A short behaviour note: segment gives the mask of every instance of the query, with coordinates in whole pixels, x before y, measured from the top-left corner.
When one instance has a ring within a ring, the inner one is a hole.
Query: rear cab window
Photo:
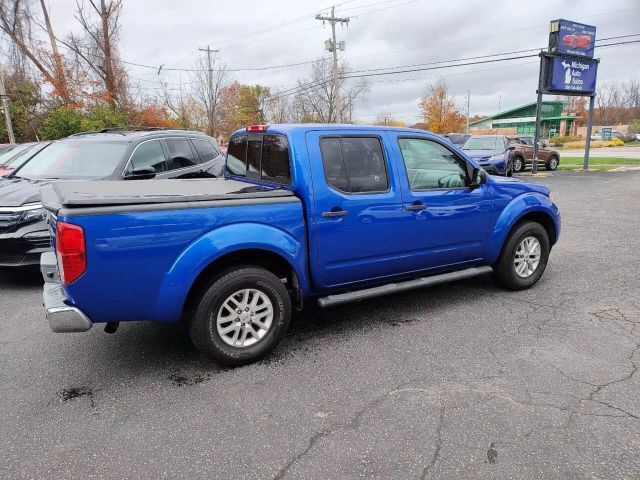
[[[286,136],[278,134],[247,133],[232,136],[228,145],[226,167],[228,174],[284,185],[291,185],[291,169],[288,140]]]

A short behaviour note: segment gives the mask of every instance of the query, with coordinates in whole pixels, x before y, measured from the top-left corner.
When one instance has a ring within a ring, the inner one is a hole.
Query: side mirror
[[[126,173],[123,179],[126,180],[138,180],[151,179],[155,178],[156,174],[155,168],[148,166],[150,167],[141,167],[135,168],[130,172]]]
[[[477,188],[483,184],[487,183],[487,175],[486,171],[480,168],[473,168],[470,187],[473,188]]]

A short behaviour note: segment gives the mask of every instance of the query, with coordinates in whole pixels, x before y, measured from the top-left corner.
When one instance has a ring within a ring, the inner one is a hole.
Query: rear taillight
[[[86,269],[86,250],[84,234],[82,227],[61,221],[56,224],[56,249],[58,260],[61,280],[64,285],[68,285],[80,277]]]

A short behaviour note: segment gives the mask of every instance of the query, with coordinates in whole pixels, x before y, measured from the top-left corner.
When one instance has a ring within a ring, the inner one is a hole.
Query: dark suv
[[[132,130],[106,129],[101,131],[74,135],[54,142],[44,148],[26,163],[0,180],[0,267],[39,265],[40,254],[50,249],[49,233],[45,221],[45,213],[40,202],[40,186],[53,180],[137,180],[157,178],[201,178],[223,176],[224,159],[214,139],[201,133],[193,131],[146,129]]]

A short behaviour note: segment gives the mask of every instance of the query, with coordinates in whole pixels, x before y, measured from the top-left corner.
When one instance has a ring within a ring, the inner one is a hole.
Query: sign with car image
[[[551,27],[553,42],[551,46],[551,52],[562,55],[569,55],[593,58],[595,44],[596,30],[595,26],[586,25],[562,19],[552,21]]]

